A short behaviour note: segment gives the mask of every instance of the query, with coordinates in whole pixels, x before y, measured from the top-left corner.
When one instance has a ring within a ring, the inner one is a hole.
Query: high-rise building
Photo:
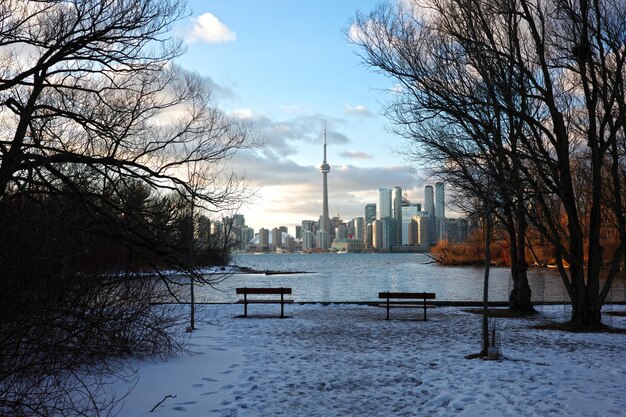
[[[379,193],[378,198],[376,219],[381,219],[393,216],[392,215],[392,190],[388,188],[379,188]]]
[[[376,219],[377,207],[375,203],[370,203],[365,206],[365,216],[364,216],[366,224],[370,224]]]
[[[240,214],[235,214],[233,217],[232,222],[234,227],[238,227],[241,228],[245,227],[245,219],[244,215]]]
[[[409,229],[414,217],[418,215],[421,211],[421,205],[417,204],[410,204],[402,206],[402,213],[401,232],[402,236],[401,245],[408,245],[415,244],[418,242],[411,242],[411,239],[409,237]]]
[[[446,239],[452,242],[463,242],[467,240],[468,230],[468,219],[451,218],[453,219],[446,219]]]
[[[364,241],[365,243],[365,231],[366,233],[365,225],[365,221],[364,217],[358,217],[354,219],[353,220],[353,238]]]
[[[330,247],[329,236],[324,230],[318,230],[316,233],[315,237],[316,243],[316,247],[319,249],[326,250]]]
[[[272,231],[272,243],[274,247],[274,250],[277,250],[281,248],[283,244],[282,239],[282,235],[283,231],[279,228],[274,228]]]
[[[302,220],[302,230],[305,231],[309,231],[313,233],[314,235],[317,230],[317,222],[313,220]]]
[[[310,231],[305,229],[302,233],[302,249],[306,251],[307,250],[311,250],[315,248],[315,238],[314,234]]]
[[[431,241],[427,245],[432,246],[436,242],[435,231],[436,229],[435,214],[434,195],[432,186],[429,185],[425,187],[424,196],[424,208],[428,215],[428,237]]]
[[[437,182],[435,185],[435,206],[436,228],[436,241],[446,239],[445,199],[444,190],[444,182]]]
[[[371,247],[378,250],[383,250],[383,229],[382,220],[377,219],[371,224],[372,236],[372,243]]]
[[[327,175],[330,171],[330,166],[327,162],[327,155],[326,151],[327,145],[326,130],[326,126],[324,126],[324,145],[323,162],[320,166],[320,171],[323,177],[323,207],[320,228],[327,236],[319,241],[324,244],[317,247],[324,250],[329,249],[330,243],[328,238],[330,234],[330,224],[328,202],[328,194]]]
[[[407,232],[407,237],[406,244],[409,245],[417,245],[419,242],[419,230],[418,223],[415,217],[418,217],[417,216],[413,217],[412,217],[408,223]]]
[[[300,225],[296,225],[295,228],[295,238],[300,239],[302,238],[302,226]]]
[[[259,229],[259,249],[267,249],[269,246],[269,230],[264,228],[260,228],[262,229]]]
[[[416,216],[414,218],[418,224],[418,244],[427,248],[431,246],[431,239],[429,234],[430,224],[430,216],[425,212],[421,212],[421,215]]]
[[[392,216],[395,220],[396,228],[395,226],[396,235],[394,239],[394,245],[402,245],[402,231],[401,227],[402,223],[402,209],[403,203],[402,188],[399,186],[395,186],[393,190],[393,207]]]

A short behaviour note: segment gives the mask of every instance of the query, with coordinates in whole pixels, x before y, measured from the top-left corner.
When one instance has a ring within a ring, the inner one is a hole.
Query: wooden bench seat
[[[283,298],[287,294],[292,294],[292,288],[262,288],[244,287],[242,288],[236,288],[236,294],[243,295],[244,298],[237,301],[236,304],[244,304],[244,313],[243,317],[248,317],[248,304],[281,304],[281,312],[280,317],[285,319],[284,310],[284,305],[289,304],[294,302],[294,300]],[[280,299],[262,299],[254,298],[250,299],[247,295],[280,295]]]
[[[432,293],[418,292],[420,293],[404,292],[379,292],[379,298],[386,299],[386,302],[378,304],[378,306],[386,308],[386,319],[389,320],[390,316],[390,308],[423,308],[423,316],[425,321],[427,320],[427,316],[426,312],[428,308],[433,308],[437,305],[427,304],[427,300],[431,300],[436,298],[436,294]]]

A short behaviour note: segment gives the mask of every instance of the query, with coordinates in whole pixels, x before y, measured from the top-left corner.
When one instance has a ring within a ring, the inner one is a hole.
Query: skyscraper
[[[445,205],[444,186],[444,182],[437,182],[435,185],[435,206],[436,228],[436,241],[446,239],[445,212]]]
[[[396,235],[394,239],[394,245],[402,245],[402,227],[401,229],[402,221],[402,202],[403,204],[402,188],[399,186],[395,186],[393,190],[393,211],[392,215],[395,221],[396,225]]]
[[[392,216],[392,190],[387,188],[379,188],[378,202],[377,206],[377,211],[376,218],[379,219],[387,218]]]
[[[327,162],[327,155],[326,151],[327,145],[326,130],[326,126],[324,126],[324,145],[323,162],[320,167],[320,171],[323,177],[323,209],[320,228],[325,233],[326,237],[330,235],[330,224],[328,202],[328,198],[327,175],[330,171],[330,166]],[[321,249],[328,249],[329,245],[328,238],[321,240],[322,244],[321,246],[317,246]]]
[[[375,203],[370,203],[365,206],[365,221],[366,225],[372,223],[376,218],[377,207]]]
[[[428,214],[429,218],[428,225],[428,237],[430,240],[427,245],[432,245],[436,240],[435,231],[436,227],[435,220],[435,209],[434,200],[433,187],[429,185],[425,187],[424,196],[425,210]],[[421,241],[420,244],[424,244]]]

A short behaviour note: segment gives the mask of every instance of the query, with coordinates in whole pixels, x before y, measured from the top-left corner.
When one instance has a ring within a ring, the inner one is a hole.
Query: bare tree
[[[518,235],[510,240],[523,249],[525,222],[530,221],[557,250],[557,263],[573,306],[571,322],[577,325],[600,326],[600,311],[617,271],[624,249],[624,213],[621,192],[619,140],[624,130],[624,37],[625,5],[621,0],[544,2],[540,0],[479,1],[453,0],[434,0],[418,7],[391,10],[383,8],[372,16],[357,18],[357,42],[363,45],[367,62],[398,80],[405,91],[391,112],[404,128],[403,133],[435,149],[439,155],[447,155],[447,148],[422,140],[433,124],[448,135],[468,137],[492,168],[492,179],[504,212],[508,209],[512,216],[501,216],[500,220],[518,228]],[[621,239],[619,247],[611,254],[605,254],[600,234],[604,208],[609,208],[615,217]],[[600,286],[600,272],[603,257],[610,259],[606,282]],[[578,186],[586,175],[586,199]],[[602,191],[610,184],[614,192],[603,197]]]
[[[511,273],[514,285],[510,297],[510,308],[534,312],[527,276],[526,247],[525,185],[520,173],[519,138],[522,123],[519,119],[502,110],[500,102],[512,103],[515,99],[510,92],[516,81],[516,74],[510,67],[492,65],[492,54],[484,48],[474,47],[480,42],[497,43],[504,33],[492,31],[486,34],[478,33],[474,28],[484,17],[480,2],[459,2],[453,7],[445,1],[433,1],[428,9],[420,9],[416,2],[411,6],[382,6],[369,15],[358,15],[352,27],[352,40],[361,47],[362,56],[365,62],[393,78],[399,85],[394,94],[394,100],[387,110],[388,117],[398,126],[397,132],[414,143],[406,152],[409,159],[417,163],[429,161],[429,170],[449,183],[458,196],[490,202],[492,213],[505,228],[510,242]]]
[[[180,316],[157,305],[181,283],[161,270],[197,271],[175,237],[177,213],[185,206],[177,201],[189,202],[213,214],[246,197],[245,182],[225,169],[224,164],[237,150],[255,145],[256,138],[249,128],[224,114],[211,101],[209,86],[198,76],[178,68],[172,61],[185,51],[181,43],[169,33],[172,24],[187,13],[184,0],[8,0],[0,3],[0,210],[3,215],[0,258],[2,349],[0,357],[0,414],[38,416],[108,414],[117,398],[103,396],[102,383],[114,376],[127,377],[123,368],[111,365],[131,355],[171,354],[182,349],[182,342],[172,335],[180,330]],[[201,166],[198,181],[189,181],[184,174],[190,166]],[[140,273],[149,268],[163,280],[148,279]],[[12,225],[21,223],[29,233],[18,233]],[[63,234],[47,233],[63,224]],[[45,234],[25,227],[38,224]],[[48,217],[58,220],[48,225]]]

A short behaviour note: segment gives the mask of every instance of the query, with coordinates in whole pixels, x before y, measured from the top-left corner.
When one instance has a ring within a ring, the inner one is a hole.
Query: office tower
[[[315,248],[315,238],[314,234],[310,231],[305,229],[302,233],[302,249],[305,250],[311,250]]]
[[[425,212],[421,212],[421,215],[414,217],[418,224],[418,243],[420,246],[431,247],[431,241],[429,233],[430,225],[430,216]]]
[[[285,242],[284,246],[286,251],[289,252],[294,252],[295,248],[295,239],[291,236],[287,236],[285,240]]]
[[[414,218],[418,216],[416,216],[409,219],[411,220],[408,222],[407,233],[407,239],[405,244],[410,245],[417,245],[419,242],[419,235],[418,233],[419,229],[417,220]]]
[[[379,188],[379,193],[378,198],[376,219],[381,219],[393,216],[392,215],[392,190],[387,188]]]
[[[377,219],[371,224],[372,234],[372,246],[374,249],[381,250],[383,249],[383,230],[382,220]]]
[[[283,232],[286,233],[288,233],[288,227],[286,226],[281,226],[277,227]]]
[[[446,219],[445,223],[446,225],[446,238],[451,242],[463,242],[467,240],[468,230],[468,219],[463,219]]]
[[[233,224],[234,227],[238,227],[241,228],[245,227],[245,219],[244,215],[240,214],[235,214],[237,215],[234,215],[232,220]]]
[[[254,229],[250,227],[244,227],[242,230],[242,240],[247,246],[254,238]]]
[[[365,233],[366,231],[365,226],[365,221],[364,217],[358,217],[354,219],[353,220],[353,238],[361,240],[365,242]]]
[[[312,220],[302,220],[302,230],[305,231],[309,231],[313,233],[314,235],[317,230],[316,225],[316,221]]]
[[[444,186],[444,182],[437,182],[435,185],[435,206],[436,228],[436,241],[446,239],[445,212],[445,205]]]
[[[369,249],[373,248],[373,221],[372,223],[368,223],[366,224],[365,237],[365,247]]]
[[[272,231],[272,243],[274,247],[275,251],[281,248],[283,244],[282,239],[282,230],[279,228],[274,228]]]
[[[318,230],[316,233],[315,237],[316,243],[316,247],[319,249],[326,250],[330,247],[329,236],[327,232],[323,230]]]
[[[259,247],[260,249],[269,247],[269,230],[264,228],[260,228],[262,229],[259,229]]]
[[[330,171],[330,166],[327,162],[327,155],[326,151],[327,145],[326,130],[326,126],[324,126],[324,145],[323,162],[320,167],[320,171],[323,177],[323,209],[321,221],[320,229],[325,232],[326,238],[319,241],[326,244],[321,246],[318,245],[318,248],[323,249],[328,249],[329,246],[328,237],[330,234],[330,227],[328,201],[328,196],[327,175]]]
[[[401,229],[402,221],[402,209],[403,203],[402,188],[399,186],[395,186],[393,190],[393,208],[392,217],[394,218],[396,227],[395,226],[396,234],[394,241],[394,245],[402,245],[402,227]]]
[[[401,244],[404,245],[416,244],[418,242],[411,242],[411,239],[409,237],[409,229],[414,217],[418,215],[421,211],[421,206],[418,204],[410,204],[402,206],[402,214],[401,231],[402,237]]]
[[[425,187],[424,196],[424,205],[425,210],[428,214],[429,218],[428,229],[428,238],[432,241],[427,244],[431,247],[436,241],[435,234],[436,227],[435,220],[435,211],[434,198],[433,187],[429,185]],[[425,244],[427,243],[420,243],[421,244]]]
[[[376,219],[376,215],[377,207],[375,203],[370,203],[365,206],[365,216],[364,216],[366,224],[370,224]]]
[[[302,237],[302,226],[300,225],[296,225],[295,228],[295,238],[297,239],[301,239]]]

